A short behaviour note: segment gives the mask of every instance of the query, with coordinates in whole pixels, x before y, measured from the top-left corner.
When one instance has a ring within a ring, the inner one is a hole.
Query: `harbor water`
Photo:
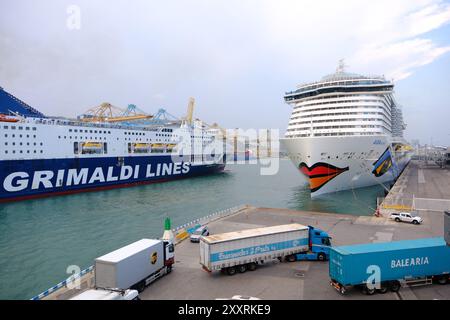
[[[87,193],[4,204],[0,204],[0,299],[27,299],[45,290],[68,277],[67,267],[75,265],[82,269],[92,265],[95,258],[139,239],[161,237],[164,219],[169,215],[175,227],[217,211],[244,204],[262,207],[270,207],[361,215],[371,215],[375,209],[377,196],[383,196],[384,190],[382,186],[377,186],[328,195],[312,200],[304,180],[289,160],[280,160],[280,169],[276,175],[261,176],[259,165],[239,164],[228,165],[225,172],[213,175],[144,186]]]

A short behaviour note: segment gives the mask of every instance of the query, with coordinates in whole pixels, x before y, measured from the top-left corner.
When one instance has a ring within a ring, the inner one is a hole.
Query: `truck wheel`
[[[227,274],[231,276],[236,274],[236,268],[234,267],[228,267],[227,270]]]
[[[393,292],[397,292],[399,291],[401,286],[399,282],[398,281],[395,281],[391,282],[390,286],[390,290]]]
[[[397,222],[398,222],[402,221],[398,218],[395,218],[396,223]]]
[[[339,292],[343,295],[345,295],[347,292],[347,288],[346,290],[345,286],[340,286]]]
[[[140,293],[144,291],[145,289],[145,280],[144,280],[140,282],[136,285],[136,290]]]
[[[319,253],[317,257],[318,260],[321,261],[326,261],[326,255],[323,253]]]
[[[381,284],[380,290],[379,288],[377,291],[378,293],[383,294],[387,293],[388,289],[388,288],[385,284]]]
[[[286,260],[289,262],[295,262],[296,260],[296,259],[295,255],[290,255],[286,257]]]
[[[414,219],[412,223],[415,225],[418,225],[419,223],[419,222],[415,220]]]
[[[447,284],[448,278],[448,277],[444,275],[444,276],[439,277],[437,281],[439,284],[443,285]]]
[[[166,271],[167,275],[168,274],[172,272],[172,266],[170,265],[171,266],[167,266]]]
[[[245,273],[247,270],[247,266],[245,265],[242,265],[238,266],[238,272],[241,273]]]
[[[247,269],[250,271],[255,271],[257,268],[257,264],[255,263],[250,263],[247,265]]]
[[[366,294],[369,295],[374,295],[376,291],[376,289],[374,288],[370,288],[366,286],[365,291]]]

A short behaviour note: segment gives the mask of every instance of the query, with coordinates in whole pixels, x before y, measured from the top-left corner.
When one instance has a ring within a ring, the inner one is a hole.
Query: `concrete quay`
[[[173,299],[188,300],[194,299],[207,300],[222,298],[229,298],[235,295],[243,295],[257,297],[263,299],[317,299],[321,300],[332,299],[340,300],[353,299],[385,299],[389,300],[410,299],[450,299],[450,285],[443,286],[435,285],[424,287],[402,288],[399,293],[390,293],[367,296],[356,290],[351,290],[344,297],[329,285],[328,262],[304,261],[290,263],[274,261],[259,267],[256,271],[230,276],[219,273],[208,273],[202,269],[199,263],[199,245],[186,240],[176,245],[176,262],[173,272],[150,285],[140,296],[143,300]],[[438,224],[443,223],[443,217],[435,214],[426,216],[424,224],[418,226],[394,222],[385,218],[299,211],[283,209],[249,207],[237,213],[212,222],[208,224],[211,233],[220,233],[264,226],[270,226],[297,222],[306,225],[311,225],[327,231],[333,238],[333,246],[374,242],[383,242],[439,236],[443,236],[443,227],[437,228]]]

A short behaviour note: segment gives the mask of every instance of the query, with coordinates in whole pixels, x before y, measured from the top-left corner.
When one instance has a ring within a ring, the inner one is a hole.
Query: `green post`
[[[167,230],[171,230],[171,221],[169,217],[168,216],[165,220],[165,226],[164,230],[169,231]]]

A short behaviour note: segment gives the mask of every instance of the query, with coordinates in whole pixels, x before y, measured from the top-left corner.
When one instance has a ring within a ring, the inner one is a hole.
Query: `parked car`
[[[202,226],[198,228],[190,235],[190,241],[192,242],[196,242],[196,243],[200,242],[200,237],[204,236],[208,236],[210,234],[208,229],[207,226]]]
[[[390,219],[394,220],[397,222],[404,222],[411,223],[417,225],[423,223],[423,218],[420,217],[407,212],[401,212],[399,213],[393,213],[390,215]]]

